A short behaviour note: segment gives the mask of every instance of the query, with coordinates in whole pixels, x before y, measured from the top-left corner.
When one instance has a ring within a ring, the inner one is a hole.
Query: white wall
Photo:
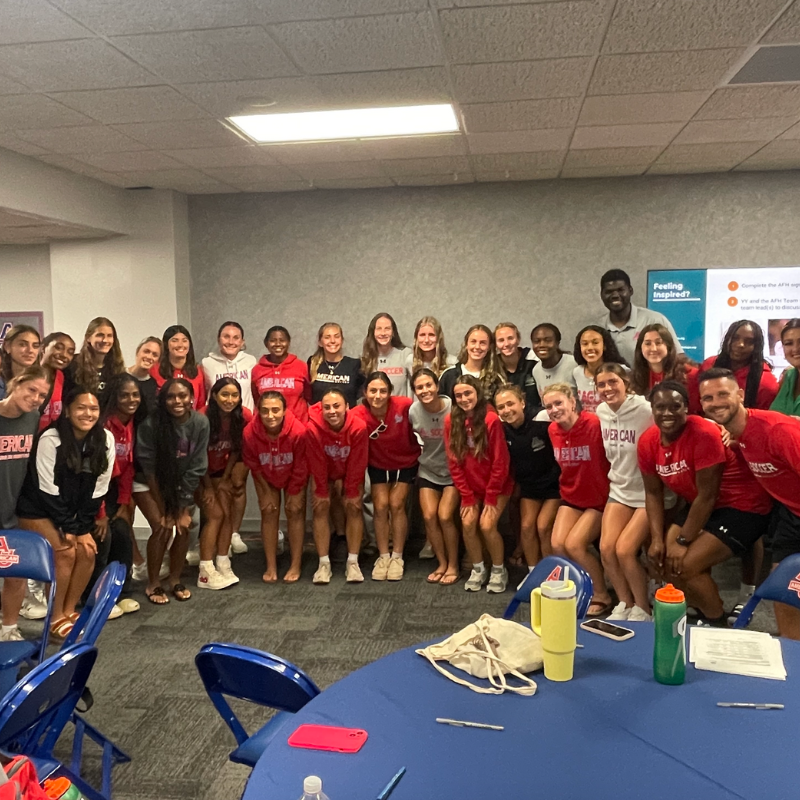
[[[46,333],[53,330],[53,305],[51,283],[49,247],[45,245],[15,246],[0,246],[0,311],[43,311],[44,328]]]

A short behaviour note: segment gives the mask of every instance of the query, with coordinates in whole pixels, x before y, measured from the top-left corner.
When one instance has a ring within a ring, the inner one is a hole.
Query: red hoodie
[[[329,481],[343,480],[345,497],[352,498],[360,496],[368,461],[369,441],[366,427],[363,422],[348,410],[342,429],[334,432],[322,417],[321,403],[317,403],[309,408],[308,441],[308,452],[309,468],[315,484],[315,496],[326,499],[329,497],[328,486]]]
[[[414,467],[418,462],[421,450],[412,428],[408,413],[413,401],[410,398],[391,395],[384,420],[386,428],[374,438],[369,439],[369,465],[380,470],[392,471]],[[365,424],[368,436],[380,426],[380,422],[366,405],[360,403],[351,412]]]
[[[222,423],[219,437],[217,441],[209,443],[207,451],[208,457],[208,475],[214,476],[226,470],[232,451],[232,442],[230,434],[230,416],[222,417]],[[245,429],[255,415],[248,409],[242,406],[242,411]],[[208,406],[200,412],[207,416]]]
[[[114,415],[110,415],[105,423],[105,428],[113,433],[115,441],[115,460],[111,479],[117,481],[117,501],[120,506],[126,505],[130,502],[134,477],[133,447],[135,439],[133,417],[127,423],[123,423]]]
[[[194,397],[193,408],[197,411],[202,411],[206,405],[206,393],[204,376],[202,371],[198,365],[196,378],[190,378],[183,370],[173,369],[172,377],[185,379],[192,385],[194,392]],[[167,380],[159,373],[159,365],[157,364],[150,369],[150,374],[155,380],[159,391]]]
[[[255,476],[260,476],[273,488],[286,491],[289,496],[300,493],[306,483],[308,476],[307,442],[308,432],[304,425],[295,418],[290,411],[286,411],[282,428],[278,436],[274,438],[269,436],[259,416],[255,414],[244,430],[242,460]]]
[[[60,416],[62,409],[62,402],[64,379],[64,375],[62,370],[56,370],[55,372],[52,392],[46,406],[42,412],[39,421],[39,431],[41,432]]]
[[[305,425],[308,420],[308,405],[312,398],[311,384],[307,365],[293,354],[289,354],[281,364],[273,364],[265,354],[252,371],[252,394],[257,407],[260,395],[267,391],[277,391],[285,397],[289,411]]]
[[[778,393],[779,385],[771,370],[770,365],[764,362],[763,369],[757,393],[755,409],[768,410]],[[750,367],[746,366],[732,372],[740,388],[745,392]],[[713,367],[718,356],[711,356],[703,362],[700,369],[701,373]]]
[[[510,458],[502,423],[494,411],[488,408],[486,416],[487,440],[487,449],[479,460],[474,456],[470,420],[466,421],[469,448],[463,461],[459,462],[453,455],[450,448],[451,428],[451,414],[446,415],[445,422],[444,435],[449,467],[454,484],[460,493],[463,506],[475,505],[479,499],[486,505],[495,506],[500,495],[507,496],[512,494],[514,485],[510,464]]]
[[[700,368],[687,366],[685,370],[685,377],[683,382],[686,387],[689,397],[689,402],[688,409],[690,414],[695,414],[702,415],[702,410],[699,399],[698,377],[700,373]],[[649,373],[649,389],[651,390],[659,383],[663,380],[663,373],[656,373],[651,370]]]

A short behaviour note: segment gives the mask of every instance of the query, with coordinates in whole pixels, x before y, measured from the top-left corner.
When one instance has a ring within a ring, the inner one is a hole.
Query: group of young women
[[[800,320],[791,320],[782,333],[784,352],[791,365],[779,387],[764,356],[763,332],[747,319],[731,325],[719,355],[698,366],[679,353],[668,329],[656,323],[640,331],[633,364],[624,363],[607,329],[591,324],[578,332],[572,354],[561,350],[561,331],[550,322],[535,326],[528,349],[514,323],[469,327],[457,357],[448,353],[440,323],[424,316],[415,327],[413,347],[404,346],[392,316],[381,312],[370,321],[360,360],[345,355],[342,326],[327,322],[319,328],[317,350],[305,363],[291,352],[291,335],[283,326],[271,326],[263,340],[266,352],[258,361],[245,351],[244,329],[232,320],[219,326],[216,350],[198,364],[189,330],[176,324],[138,344],[134,364],[126,369],[114,325],[105,317],[92,320],[79,347],[67,333],[55,332],[41,340],[36,329],[17,325],[5,338],[0,366],[0,436],[25,444],[0,463],[0,491],[5,490],[3,527],[18,525],[44,535],[55,549],[58,578],[52,633],[67,636],[82,597],[109,558],[127,564],[130,578],[146,579],[146,597],[157,606],[190,599],[182,578],[193,521],[200,511],[198,588],[221,589],[237,583],[229,553],[247,550],[239,535],[249,474],[257,490],[266,563],[264,582],[278,581],[279,512],[284,505],[290,563],[284,582],[299,580],[309,486],[313,535],[319,562],[312,581],[321,585],[331,581],[330,545],[334,532],[347,540],[346,581],[359,582],[365,506],[370,502],[378,554],[371,579],[395,581],[403,578],[411,486],[416,486],[428,543],[437,563],[426,580],[446,586],[459,582],[461,535],[471,570],[465,589],[504,592],[509,581],[498,523],[507,506],[520,543],[514,556],[530,568],[551,551],[567,555],[589,571],[596,589],[589,615],[649,619],[648,574],[639,554],[647,547],[654,569],[675,578],[689,574],[701,613],[714,620],[723,613],[710,585],[710,566],[731,553],[752,553],[769,504],[757,495],[716,425],[698,416],[700,371],[713,366],[732,369],[749,405],[799,414]],[[664,547],[664,527],[678,519],[687,531],[734,524],[716,508],[750,514],[748,536],[719,538],[724,547],[690,548],[683,559]],[[12,635],[25,589],[10,580],[3,599],[3,635]],[[666,455],[685,439],[700,441],[690,475],[683,475]],[[132,534],[133,512],[138,506],[152,529],[144,559]],[[705,456],[724,454],[710,480]]]

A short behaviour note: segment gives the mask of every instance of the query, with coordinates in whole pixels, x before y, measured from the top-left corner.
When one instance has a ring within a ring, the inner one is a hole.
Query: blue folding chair
[[[787,557],[771,572],[761,585],[757,587],[754,594],[747,603],[733,625],[734,629],[742,629],[747,627],[751,620],[756,607],[762,599],[780,602],[800,608],[800,554],[795,554]]]
[[[65,639],[61,650],[80,642],[94,645],[122,591],[126,575],[126,566],[116,561],[107,565],[98,578],[77,621],[73,628]]]
[[[79,644],[58,652],[35,667],[0,700],[0,750],[8,754],[22,754],[30,757],[36,767],[39,779],[62,776],[69,778],[79,789],[86,800],[111,800],[111,774],[114,763],[128,762],[130,758],[89,725],[76,717],[75,708],[82,694],[97,657],[97,648],[87,644]],[[98,791],[81,777],[81,762],[83,736],[88,736],[103,748],[102,790]],[[69,721],[75,722],[71,765],[67,768],[53,755],[53,747]]]
[[[10,578],[31,579],[51,584],[42,637],[37,641],[9,642],[0,642],[0,696],[4,695],[16,682],[20,666],[35,659],[41,662],[45,657],[51,620],[52,600],[55,595],[55,575],[53,551],[46,539],[33,532],[16,529],[3,530],[0,536],[0,577],[5,579]]]
[[[285,660],[253,648],[227,643],[211,643],[204,646],[195,657],[195,663],[207,693],[217,711],[232,731],[238,746],[228,757],[232,761],[253,767],[271,739],[288,718],[321,692],[303,671]],[[278,709],[278,713],[250,737],[223,696],[247,700],[262,706]]]
[[[530,603],[531,591],[547,580],[572,580],[576,586],[577,610],[577,619],[583,619],[590,605],[593,594],[593,586],[589,574],[577,564],[565,558],[556,555],[546,557],[531,571],[517,589],[513,598],[510,602],[503,615],[503,619],[512,619],[517,609],[521,603]]]

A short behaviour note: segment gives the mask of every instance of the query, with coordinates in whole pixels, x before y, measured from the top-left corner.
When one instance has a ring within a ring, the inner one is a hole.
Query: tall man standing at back
[[[609,311],[598,320],[601,326],[609,330],[620,354],[625,358],[629,365],[633,365],[636,344],[641,331],[645,326],[657,323],[664,325],[673,336],[677,352],[682,353],[683,349],[671,323],[662,313],[631,304],[631,298],[634,292],[628,274],[620,269],[612,269],[603,274],[600,281],[600,294],[602,302]]]

